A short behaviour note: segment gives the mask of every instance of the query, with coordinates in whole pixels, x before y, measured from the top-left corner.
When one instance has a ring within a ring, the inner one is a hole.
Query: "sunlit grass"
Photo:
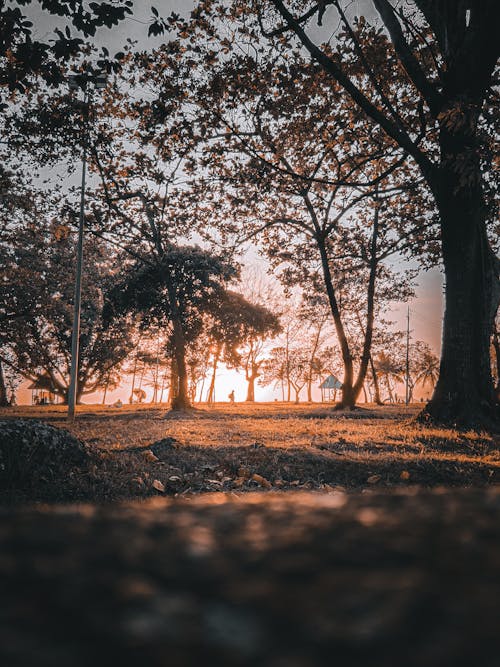
[[[274,402],[250,404],[241,403],[231,406],[226,403],[219,403],[212,406],[202,405],[190,413],[179,415],[168,412],[167,406],[138,405],[113,408],[102,406],[80,406],[77,421],[72,424],[66,422],[64,406],[29,407],[22,406],[0,412],[0,416],[39,418],[68,429],[81,439],[101,449],[114,451],[129,447],[146,446],[169,435],[186,447],[219,448],[232,448],[263,447],[269,450],[297,450],[343,461],[366,463],[370,461],[399,464],[445,462],[452,464],[490,464],[496,475],[500,462],[499,441],[489,434],[419,425],[413,419],[421,406],[367,406],[354,412],[335,412],[330,404],[286,404]]]

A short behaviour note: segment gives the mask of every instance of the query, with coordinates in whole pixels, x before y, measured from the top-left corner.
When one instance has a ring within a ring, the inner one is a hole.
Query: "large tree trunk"
[[[445,311],[443,327],[440,374],[432,397],[420,418],[438,422],[453,423],[467,427],[493,422],[499,418],[498,407],[495,397],[490,365],[491,305],[495,277],[492,259],[486,235],[485,223],[482,217],[482,197],[471,197],[468,202],[462,197],[454,197],[450,194],[448,201],[444,200],[440,206],[442,239],[445,274]]]
[[[10,404],[8,399],[7,390],[3,369],[1,361],[0,362],[0,407],[8,407]]]
[[[441,130],[441,167],[432,184],[440,215],[442,249],[445,277],[445,312],[443,326],[440,374],[432,397],[420,419],[455,424],[466,427],[500,423],[499,407],[495,397],[490,362],[490,339],[498,303],[498,273],[487,237],[485,204],[481,184],[481,174],[475,137],[466,132],[451,132],[445,126]],[[476,115],[464,116],[468,127],[478,119]],[[469,171],[456,170],[465,161]]]
[[[59,396],[62,400],[62,404],[66,406],[68,405],[69,397],[69,389],[65,389],[67,390],[54,392],[54,396]],[[76,406],[81,404],[81,399],[83,395],[83,388],[77,389],[75,399]]]
[[[188,386],[188,376],[186,360],[186,344],[181,322],[174,312],[173,307],[171,318],[173,329],[173,368],[175,365],[175,378],[172,372],[172,390],[171,409],[181,411],[187,410],[191,408],[191,403]]]

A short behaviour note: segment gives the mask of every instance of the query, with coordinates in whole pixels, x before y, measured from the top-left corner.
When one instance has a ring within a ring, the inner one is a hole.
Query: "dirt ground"
[[[115,664],[160,667],[226,665],[277,667],[351,666],[496,667],[500,653],[500,440],[493,435],[417,426],[411,420],[418,408],[383,407],[336,414],[326,405],[260,404],[254,407],[220,405],[178,417],[161,408],[82,408],[75,424],[68,425],[62,408],[16,408],[0,413],[0,419],[20,417],[40,419],[70,431],[90,446],[92,466],[76,487],[63,487],[57,504],[20,496],[0,507],[0,664],[10,667],[82,667]],[[65,504],[79,498],[85,503]]]
[[[81,499],[113,500],[154,495],[182,495],[219,491],[232,492],[298,490],[315,490],[324,492],[406,486],[432,487],[443,486],[484,486],[500,484],[500,438],[491,435],[419,426],[411,421],[420,406],[374,406],[352,412],[334,412],[329,405],[305,404],[258,403],[252,406],[244,404],[217,404],[212,408],[203,407],[181,416],[169,413],[165,408],[126,406],[120,409],[81,406],[76,422],[68,425],[63,407],[18,408],[0,413],[0,419],[17,417],[40,418],[55,426],[68,429],[102,456],[94,487],[81,495]],[[154,457],[148,447],[166,437],[170,445]]]

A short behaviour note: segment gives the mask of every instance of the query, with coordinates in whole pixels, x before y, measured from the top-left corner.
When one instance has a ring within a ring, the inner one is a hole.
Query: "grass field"
[[[119,408],[96,406],[80,406],[75,423],[67,423],[64,406],[18,407],[0,412],[0,419],[15,418],[41,419],[57,427],[67,429],[91,447],[102,464],[96,467],[97,483],[93,486],[97,499],[115,499],[156,495],[184,495],[203,492],[223,491],[236,493],[259,490],[278,491],[302,489],[328,492],[401,486],[432,487],[462,487],[500,484],[500,440],[489,434],[421,426],[412,421],[420,406],[370,406],[351,412],[334,412],[329,404],[291,404],[273,403],[221,405],[203,406],[187,414],[170,413],[164,406],[126,406]],[[153,455],[148,446],[169,437],[169,447],[158,456]]]

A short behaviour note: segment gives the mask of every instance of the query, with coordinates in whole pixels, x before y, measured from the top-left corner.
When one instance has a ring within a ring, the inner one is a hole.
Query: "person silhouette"
[[[228,397],[230,402],[233,403],[235,402],[235,393],[233,389],[229,394]]]

